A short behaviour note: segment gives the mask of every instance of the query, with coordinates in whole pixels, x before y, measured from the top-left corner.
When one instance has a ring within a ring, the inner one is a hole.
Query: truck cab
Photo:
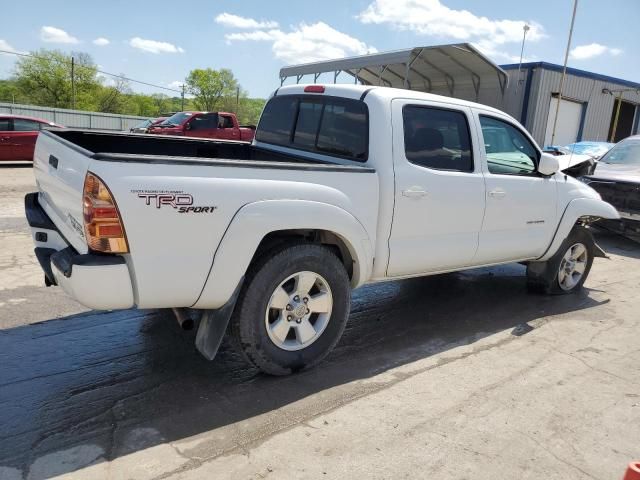
[[[249,126],[240,126],[235,113],[221,112],[208,112],[187,111],[183,112],[179,112],[166,119],[161,123],[150,127],[147,133],[163,135],[170,135],[229,140],[245,141],[249,142],[253,140],[255,127]]]

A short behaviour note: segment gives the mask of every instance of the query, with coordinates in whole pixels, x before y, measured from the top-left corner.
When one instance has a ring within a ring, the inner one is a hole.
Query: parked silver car
[[[640,235],[640,134],[622,140],[600,158],[592,174],[581,177],[581,180],[599,192],[604,200],[612,204],[620,212],[621,220],[606,222],[604,226],[612,227],[621,232],[635,236]]]

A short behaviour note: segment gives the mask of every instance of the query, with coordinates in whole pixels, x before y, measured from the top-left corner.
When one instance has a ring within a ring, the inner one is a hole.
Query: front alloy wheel
[[[581,280],[587,267],[589,256],[588,251],[585,245],[581,243],[575,243],[566,251],[560,263],[557,279],[561,289],[565,291],[571,291]]]

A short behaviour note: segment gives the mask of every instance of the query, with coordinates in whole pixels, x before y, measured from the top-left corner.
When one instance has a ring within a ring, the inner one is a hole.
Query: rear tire
[[[247,360],[267,374],[285,375],[314,366],[328,354],[339,340],[345,328],[349,313],[351,289],[349,279],[342,263],[332,251],[322,245],[308,244],[281,247],[257,261],[250,267],[231,320],[231,334]]]
[[[530,262],[527,266],[527,289],[532,292],[556,295],[575,293],[581,289],[589,274],[593,262],[595,250],[593,238],[589,230],[581,226],[575,226],[558,250],[550,259],[544,262]]]

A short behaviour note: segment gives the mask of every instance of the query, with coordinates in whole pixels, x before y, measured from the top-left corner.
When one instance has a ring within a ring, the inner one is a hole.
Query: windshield
[[[160,125],[173,125],[177,126],[182,124],[186,120],[194,114],[187,112],[180,112],[171,116],[162,122]]]
[[[567,145],[565,148],[571,152],[582,155],[589,155],[598,157],[606,153],[610,149],[615,145],[611,143],[601,142],[603,143],[575,143]]]
[[[151,125],[152,121],[148,119],[137,125],[135,128],[145,128]]]
[[[640,165],[640,138],[628,139],[619,143],[600,159],[600,161],[609,164]]]

